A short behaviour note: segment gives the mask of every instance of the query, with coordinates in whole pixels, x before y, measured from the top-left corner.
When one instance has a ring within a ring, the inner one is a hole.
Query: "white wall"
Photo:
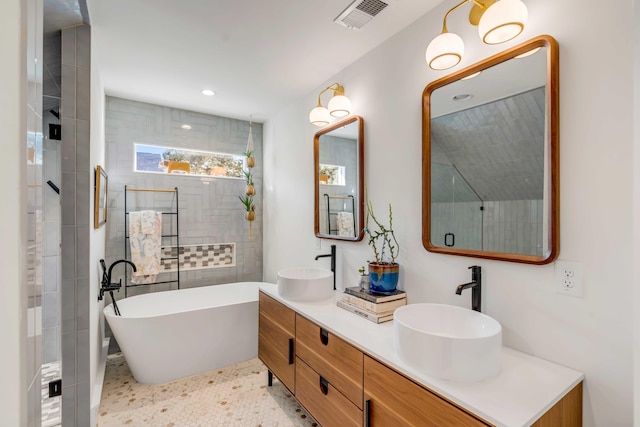
[[[91,425],[95,425],[102,389],[102,385],[106,360],[106,347],[103,352],[103,341],[105,336],[104,319],[102,312],[104,301],[98,301],[98,291],[101,278],[101,270],[99,266],[99,260],[105,258],[105,247],[106,229],[105,225],[95,230],[93,226],[95,182],[93,179],[90,187],[91,209],[89,209],[90,239],[89,296],[90,310],[89,345],[90,361],[91,421]],[[91,105],[90,138],[91,142],[90,155],[90,163],[92,168],[105,165],[105,95],[96,54],[91,54]],[[94,52],[95,37],[92,33],[92,52]]]
[[[5,426],[21,426],[27,423],[27,351],[26,346],[27,338],[26,262],[25,258],[26,250],[26,153],[25,146],[26,128],[26,30],[26,2],[19,0],[8,0],[3,2],[3,12],[0,17],[0,55],[2,62],[0,69],[0,92],[2,96],[2,113],[0,117],[0,127],[3,131],[2,153],[8,160],[0,170],[0,180],[3,184],[2,195],[3,207],[0,214],[0,232],[4,249],[0,264],[4,283],[0,307],[0,341],[5,351],[0,352],[0,396],[0,418]]]
[[[481,45],[475,29],[467,24],[464,11],[454,13],[447,26],[465,39],[467,53],[460,68],[540,34],[551,34],[560,44],[561,92],[560,96],[561,244],[559,259],[584,263],[584,298],[561,296],[553,288],[554,265],[533,266],[428,253],[421,243],[421,95],[426,84],[448,73],[429,70],[424,61],[425,46],[439,31],[445,11],[456,3],[448,1],[320,86],[317,90],[279,113],[265,125],[265,281],[275,281],[277,269],[288,266],[328,266],[324,259],[313,261],[315,255],[326,251],[331,241],[324,241],[320,250],[313,233],[313,135],[318,129],[308,124],[308,111],[315,105],[317,94],[327,85],[339,80],[353,103],[355,113],[365,117],[365,170],[368,193],[378,211],[391,202],[394,209],[394,223],[401,248],[401,287],[407,291],[411,302],[429,301],[469,306],[469,295],[455,296],[455,286],[469,279],[468,266],[476,264],[483,266],[485,282],[483,310],[503,324],[505,345],[582,371],[586,374],[584,394],[584,426],[632,426],[632,264],[632,94],[631,2],[608,3],[607,20],[601,19],[602,8],[586,7],[582,1],[528,0],[529,22],[524,34],[508,44],[493,47]],[[348,287],[356,284],[357,270],[372,255],[366,243],[338,243],[338,282]],[[596,64],[596,53],[603,64]]]

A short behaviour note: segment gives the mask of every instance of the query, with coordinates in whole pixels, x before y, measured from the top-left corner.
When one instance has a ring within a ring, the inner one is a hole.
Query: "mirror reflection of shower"
[[[432,195],[432,214],[431,218],[432,236],[432,242],[438,246],[459,247],[477,249],[482,249],[483,235],[482,231],[483,219],[483,203],[481,199],[453,164],[437,163],[433,162],[432,167],[431,191]]]

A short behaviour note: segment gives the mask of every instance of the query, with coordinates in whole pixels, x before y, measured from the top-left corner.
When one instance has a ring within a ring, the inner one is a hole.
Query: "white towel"
[[[160,212],[150,211],[143,211],[141,212],[130,212],[129,217],[129,236],[131,251],[131,261],[136,265],[137,271],[133,273],[132,282],[136,284],[149,283],[154,283],[156,280],[156,275],[160,272],[161,262],[161,243],[162,221]]]
[[[338,236],[347,236],[354,237],[354,224],[353,213],[344,211],[337,213],[337,221],[336,219],[338,230]]]
[[[161,215],[158,217],[158,213],[154,211],[148,210],[144,210],[146,211],[141,211],[141,229],[142,233],[149,235],[150,234],[154,234],[156,229],[157,223],[159,217],[161,222]]]

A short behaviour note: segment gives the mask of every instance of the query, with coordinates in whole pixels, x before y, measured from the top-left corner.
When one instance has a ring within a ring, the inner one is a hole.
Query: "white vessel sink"
[[[294,301],[315,301],[327,299],[333,296],[333,273],[329,270],[317,268],[286,268],[278,272],[277,286],[278,294],[283,298]]]
[[[394,342],[396,354],[411,367],[423,373],[446,380],[471,382],[484,380],[496,376],[500,371],[502,327],[496,320],[479,312],[451,305],[423,303],[401,306],[394,313]]]

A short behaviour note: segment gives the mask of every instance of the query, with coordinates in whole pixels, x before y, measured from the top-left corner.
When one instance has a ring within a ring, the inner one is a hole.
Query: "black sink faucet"
[[[476,265],[477,266],[471,266],[468,268],[472,270],[472,281],[468,283],[459,285],[456,290],[456,295],[461,295],[462,291],[468,288],[472,288],[472,310],[476,311],[481,312],[481,292],[482,288],[481,271],[481,267]]]
[[[326,257],[330,257],[331,259],[331,270],[333,273],[333,288],[335,291],[336,287],[336,280],[335,276],[336,266],[336,246],[335,244],[330,246],[331,250],[330,254],[317,255],[314,260],[318,260],[320,258]]]

